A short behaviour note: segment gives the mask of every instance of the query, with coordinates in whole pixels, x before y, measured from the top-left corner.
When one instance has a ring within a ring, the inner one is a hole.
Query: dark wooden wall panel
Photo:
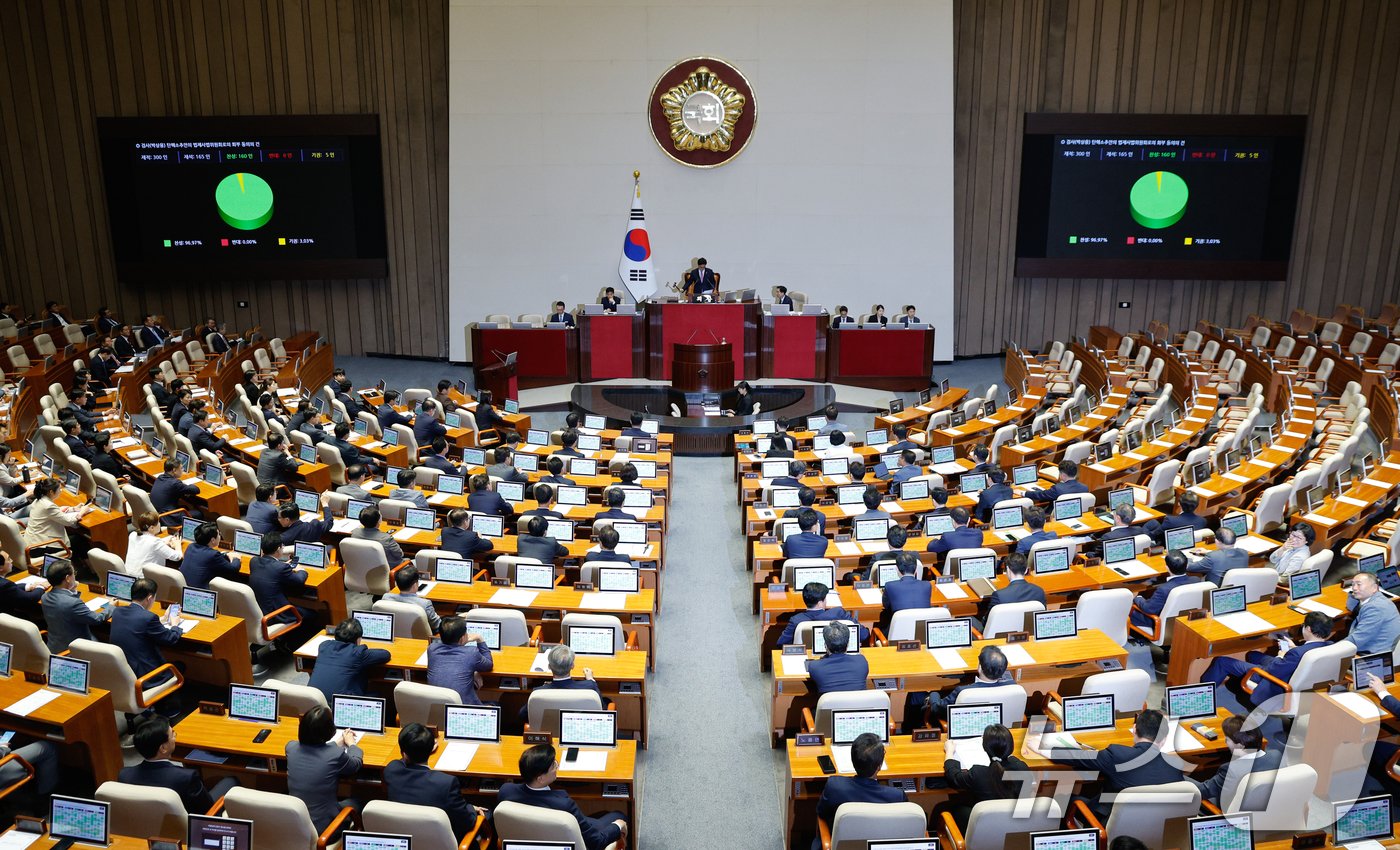
[[[50,297],[87,313],[106,303],[127,321],[153,311],[182,322],[213,314],[240,328],[260,325],[270,334],[289,335],[304,328],[322,328],[340,352],[382,351],[421,356],[446,356],[447,3],[441,0],[15,0],[0,5],[0,188],[0,296],[36,309]],[[389,277],[375,280],[238,281],[212,286],[131,285],[118,280],[114,272],[94,120],[96,116],[376,113],[380,116],[389,256]]]
[[[1400,108],[1400,4],[1373,0],[958,0],[956,7],[957,353],[967,355],[995,352],[1006,337],[1032,346],[1103,323],[1134,331],[1156,318],[1180,329],[1204,316],[1234,324],[1253,312],[1282,317],[1296,306],[1329,314],[1338,302],[1355,303],[1374,315],[1384,302],[1400,298]],[[1149,280],[1018,279],[1013,276],[1021,123],[1024,112],[1293,113],[1309,116],[1307,148],[1289,279],[1274,283]]]

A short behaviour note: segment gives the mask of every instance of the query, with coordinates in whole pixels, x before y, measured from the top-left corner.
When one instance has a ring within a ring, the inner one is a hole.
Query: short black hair
[[[900,460],[907,465],[914,465],[917,460],[915,453],[912,449],[903,449],[900,454]]]
[[[408,591],[416,588],[419,578],[419,573],[415,565],[410,564],[398,571],[395,576],[395,585],[402,592]]]
[[[1058,471],[1071,479],[1077,478],[1079,470],[1078,466],[1075,462],[1068,460],[1061,460],[1058,465]]]
[[[805,605],[808,608],[825,599],[829,591],[828,586],[820,582],[813,581],[806,584],[802,589],[802,594]]]
[[[565,447],[570,447],[577,444],[579,435],[576,429],[565,429],[560,436],[561,444]]]
[[[522,780],[528,784],[549,772],[554,763],[556,756],[553,746],[549,744],[537,744],[525,750],[519,758],[519,769]]]
[[[316,705],[303,714],[298,724],[298,741],[304,745],[318,746],[326,743],[334,737],[335,731],[333,717],[329,708],[321,705]]]
[[[816,500],[816,492],[813,488],[803,485],[798,490],[798,499],[801,506],[812,506]]]
[[[406,761],[415,764],[425,764],[437,745],[436,736],[420,723],[414,722],[408,724],[401,729],[398,738],[399,747],[404,756]]]
[[[207,546],[218,534],[218,529],[216,524],[212,522],[205,522],[196,529],[195,536],[195,542],[199,545]]]
[[[1199,504],[1199,499],[1197,495],[1189,491],[1184,491],[1178,498],[1178,505],[1183,512],[1194,512]]]
[[[798,513],[797,517],[799,528],[803,531],[809,531],[817,526],[819,519],[817,512],[810,508],[802,508]]]
[[[888,545],[895,549],[902,549],[907,542],[908,534],[905,527],[895,524],[888,529],[886,538]]]
[[[1171,574],[1175,576],[1185,575],[1189,563],[1185,554],[1179,550],[1170,550],[1165,557],[1165,564]]]
[[[145,759],[150,759],[156,756],[160,748],[169,740],[172,728],[168,719],[160,714],[150,714],[135,729],[133,735],[133,742],[138,753]]]
[[[878,508],[882,500],[882,494],[873,486],[867,486],[862,496],[863,503],[867,509],[874,510]]]
[[[74,569],[72,563],[65,559],[59,559],[50,564],[45,573],[45,578],[52,587],[57,587],[66,582],[68,577],[74,574]]]
[[[1042,530],[1046,521],[1046,517],[1044,511],[1037,507],[1031,507],[1025,511],[1025,521],[1028,527],[1034,530]]]
[[[1222,722],[1222,730],[1227,738],[1247,749],[1258,750],[1262,748],[1263,740],[1262,732],[1257,725],[1245,728],[1247,718],[1240,715],[1231,715]]]
[[[262,555],[268,556],[272,555],[278,551],[282,545],[282,541],[281,534],[277,531],[270,531],[262,535],[260,542],[260,551]],[[295,505],[291,506],[295,509]]]
[[[906,575],[915,575],[919,565],[919,561],[913,552],[903,551],[902,550],[895,553],[895,560],[897,567],[899,573]]]
[[[381,511],[375,506],[363,508],[359,516],[360,525],[365,528],[374,528],[378,526],[381,520]]]
[[[543,536],[548,526],[548,518],[542,515],[531,516],[528,526],[529,533],[534,536]]]
[[[403,468],[397,473],[396,482],[400,488],[410,489],[415,482],[417,475],[414,469],[410,468]]]
[[[1322,638],[1330,637],[1334,627],[1334,622],[1332,617],[1320,611],[1311,611],[1304,617],[1303,626],[1313,634]]]
[[[1007,572],[1020,576],[1026,575],[1028,568],[1028,561],[1026,555],[1018,552],[1012,552],[1006,556],[1004,565]]]
[[[333,637],[340,643],[354,644],[363,637],[363,628],[357,619],[352,616],[345,619],[336,625]]]
[[[598,531],[597,536],[600,546],[605,550],[611,551],[615,549],[619,542],[620,538],[618,531],[609,524]]]
[[[548,483],[536,483],[533,488],[533,495],[536,501],[542,505],[550,503],[554,497],[554,489]]]
[[[442,619],[439,630],[439,635],[442,643],[451,645],[459,643],[467,632],[466,620],[457,616],[450,616]]]
[[[1156,710],[1148,709],[1139,713],[1134,724],[1134,730],[1138,737],[1156,742],[1159,738],[1164,720],[1162,712]]]
[[[1008,662],[1004,652],[996,646],[984,646],[978,656],[978,666],[987,679],[998,682],[1006,673]]]
[[[296,521],[300,516],[300,509],[295,503],[288,503],[280,506],[278,510],[278,518]]]
[[[884,762],[885,752],[885,746],[880,736],[870,732],[866,732],[857,736],[851,746],[851,760],[857,776],[864,778],[871,778],[879,771]]]
[[[969,520],[969,513],[965,507],[958,506],[951,509],[949,513],[955,525],[964,526],[968,524]]]
[[[154,596],[157,590],[157,586],[154,580],[149,578],[143,577],[133,583],[130,590],[131,598],[132,602],[139,602]]]
[[[619,507],[623,505],[625,501],[625,493],[621,488],[613,487],[608,490],[606,499],[607,503],[610,508]]]
[[[944,487],[931,487],[929,493],[931,501],[937,504],[943,505],[947,503],[949,496],[947,489]]]

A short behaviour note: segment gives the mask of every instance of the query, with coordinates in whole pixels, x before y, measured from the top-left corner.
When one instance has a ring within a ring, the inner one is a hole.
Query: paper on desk
[[[1348,842],[1342,845],[1347,850],[1385,850],[1385,845],[1377,840],[1368,839],[1366,840]]]
[[[1110,569],[1121,570],[1127,573],[1127,578],[1140,578],[1155,575],[1156,571],[1150,566],[1140,561],[1134,560],[1135,561],[1122,562],[1114,564]]]
[[[865,508],[863,503],[859,504],[854,504],[838,505],[839,509],[848,517],[852,517],[864,512]]]
[[[1124,453],[1123,456],[1134,461],[1144,461],[1150,459],[1146,456],[1134,452]]]
[[[407,527],[397,530],[393,535],[394,539],[401,542],[406,542],[412,539],[419,530],[414,528]]]
[[[1248,611],[1241,611],[1213,618],[1216,622],[1239,634],[1250,634],[1273,631],[1278,628],[1266,620]]]
[[[109,598],[102,596],[95,597],[85,602],[86,607],[91,611],[95,612],[100,608],[110,602]]]
[[[320,633],[309,639],[298,651],[298,653],[304,653],[312,655],[318,654],[319,646],[324,642],[333,638],[325,633]]]
[[[187,634],[198,626],[199,620],[180,618],[178,625],[182,633]]]
[[[466,772],[479,746],[478,744],[458,741],[454,741],[447,744],[434,766],[435,770],[446,772]]]
[[[834,543],[839,554],[846,557],[857,557],[863,553],[859,544],[849,541]]]
[[[863,588],[856,591],[860,598],[863,604],[870,605],[881,604],[883,600],[883,592],[881,588],[875,587]]]
[[[1363,508],[1367,507],[1372,503],[1344,495],[1336,497],[1338,501],[1350,505]]]
[[[1204,749],[1205,745],[1200,741],[1188,730],[1184,728],[1178,723],[1174,722],[1169,724],[1168,734],[1164,737],[1161,749],[1163,753],[1172,753]]]
[[[131,446],[140,445],[140,441],[132,437],[122,437],[111,441],[110,448],[115,449],[119,449]]]
[[[61,696],[59,692],[44,688],[38,690],[5,708],[5,712],[18,716],[24,717]]]
[[[428,655],[425,649],[424,652],[415,660],[414,665],[416,667],[426,667],[428,662]]]
[[[1279,542],[1266,538],[1251,535],[1241,538],[1237,538],[1236,546],[1245,550],[1251,554],[1256,555],[1271,551],[1279,546]]]
[[[882,551],[885,551],[888,545],[887,541],[865,541],[858,544],[861,550],[865,554],[875,554]]]
[[[146,450],[139,450],[130,453],[127,455],[127,459],[134,462],[148,458],[150,455]]]
[[[581,602],[582,607],[615,610],[620,610],[626,608],[627,594],[622,592],[587,592],[582,595]]]
[[[1191,486],[1190,491],[1201,497],[1210,498],[1215,495],[1214,491],[1200,486]]]
[[[936,589],[942,594],[945,599],[964,599],[969,598],[967,591],[959,584],[955,583],[937,584]]]
[[[782,674],[785,676],[805,676],[807,673],[807,657],[804,655],[782,655],[781,660]]]
[[[762,508],[755,508],[755,515],[761,520],[770,521],[776,518],[776,512],[770,509]]]
[[[1223,477],[1236,482],[1245,484],[1250,483],[1255,479],[1250,478],[1250,477],[1233,472],[1226,472]]]
[[[1031,665],[1037,663],[1033,658],[1025,647],[1020,644],[1007,644],[1001,647],[1009,666],[1022,666]]]
[[[941,475],[960,474],[968,470],[962,464],[955,462],[947,462],[931,465],[930,470]]]
[[[966,668],[967,664],[956,649],[948,647],[930,649],[929,651],[937,665],[944,670],[957,670]]]
[[[568,762],[561,758],[559,762],[559,773],[601,773],[606,770],[608,758],[608,750],[586,750],[580,749],[574,762]]]
[[[1295,603],[1296,607],[1309,611],[1318,611],[1332,617],[1340,616],[1343,612],[1339,609],[1333,607],[1320,602],[1315,599],[1305,599]]]
[[[530,667],[530,672],[549,672],[548,661],[548,652],[538,652]]]
[[[1088,427],[1076,424],[1072,424],[1066,427],[1070,430],[1074,431],[1077,433],[1083,433],[1089,430]]]
[[[538,595],[538,591],[512,588],[501,588],[494,593],[490,600],[490,604],[514,607],[528,607]]]
[[[1330,695],[1334,700],[1354,713],[1366,719],[1372,719],[1381,717],[1382,713],[1379,707],[1360,693],[1346,692]]]
[[[439,492],[427,498],[428,502],[433,505],[441,505],[446,503],[452,496],[452,494]]]
[[[1173,448],[1174,444],[1169,441],[1159,439],[1151,440],[1151,445],[1163,448]]]
[[[338,534],[351,534],[356,528],[360,527],[359,521],[355,519],[344,518],[334,521],[332,531]]]
[[[1090,468],[1103,473],[1110,473],[1113,471],[1111,467],[1098,463],[1090,464]]]
[[[851,758],[851,745],[834,745],[831,747],[833,762],[839,774],[854,774],[855,772]],[[888,763],[886,761],[882,763],[881,770],[888,770]]]
[[[1314,512],[1309,513],[1304,515],[1304,519],[1313,522],[1317,522],[1321,524],[1329,526],[1337,524],[1339,520],[1319,515]]]
[[[1057,444],[1065,441],[1066,438],[1053,434],[1047,434],[1043,436],[1045,440],[1053,444]]]
[[[0,850],[24,850],[34,843],[37,839],[41,837],[39,833],[24,832],[16,830],[9,830],[0,836]]]
[[[1389,489],[1395,485],[1369,477],[1364,479],[1362,483],[1369,486],[1385,489]]]

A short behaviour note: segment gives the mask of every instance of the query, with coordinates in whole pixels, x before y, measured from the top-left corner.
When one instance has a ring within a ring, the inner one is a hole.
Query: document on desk
[[[332,528],[333,532],[339,534],[351,534],[355,529],[360,527],[360,522],[356,519],[342,518],[334,522]]]
[[[144,450],[139,450],[129,453],[126,457],[129,461],[136,462],[150,457],[148,452]]]
[[[435,770],[455,773],[466,772],[479,746],[478,744],[459,741],[454,741],[448,743],[434,766]]]
[[[1331,617],[1336,617],[1342,614],[1342,610],[1325,604],[1315,599],[1304,599],[1293,604],[1297,607],[1309,611],[1316,611],[1327,615]]]
[[[1384,489],[1388,490],[1396,485],[1369,477],[1364,479],[1362,483],[1365,485]]]
[[[1046,434],[1043,438],[1047,441],[1053,444],[1058,444],[1065,441],[1066,438],[1055,434]]]
[[[1172,753],[1204,749],[1205,745],[1188,730],[1184,728],[1177,722],[1170,722],[1167,733],[1164,737],[1161,749],[1164,753]]]
[[[190,619],[180,618],[178,626],[183,634],[187,634],[199,625],[199,621],[195,619]]]
[[[84,603],[89,610],[95,612],[102,607],[110,602],[109,598],[103,596],[99,596],[88,600]]]
[[[1236,546],[1243,549],[1252,555],[1257,555],[1271,551],[1279,546],[1278,542],[1270,539],[1252,535],[1241,538],[1237,538]]]
[[[542,651],[537,654],[530,667],[530,672],[550,672],[548,665],[548,653]]]
[[[846,517],[852,517],[864,512],[865,508],[863,503],[859,504],[852,504],[840,505],[839,507]]]
[[[834,745],[831,747],[833,762],[839,774],[854,775],[855,771],[851,757],[851,745]],[[888,762],[882,762],[881,770],[888,770]]]
[[[1116,563],[1110,569],[1120,573],[1131,579],[1141,578],[1155,575],[1157,571],[1147,564],[1141,561],[1134,560],[1134,561]]]
[[[1372,503],[1359,499],[1344,495],[1336,497],[1336,500],[1342,503],[1363,508],[1370,506]]]
[[[1020,644],[1006,644],[1001,647],[1009,666],[1027,666],[1037,663],[1024,646]]]
[[[1321,516],[1313,511],[1303,516],[1305,520],[1318,523],[1329,526],[1337,524],[1339,520],[1333,518]]]
[[[930,649],[929,651],[937,665],[944,670],[965,670],[968,666],[957,649],[948,647]]]
[[[1375,719],[1382,716],[1382,711],[1377,705],[1361,693],[1347,692],[1330,695],[1335,701],[1353,713],[1365,719]]]
[[[446,504],[453,494],[439,492],[427,498],[428,502],[433,505],[439,505]]]
[[[955,462],[933,464],[929,470],[940,475],[945,475],[960,474],[968,470],[962,464]]]
[[[1254,479],[1250,477],[1233,472],[1228,472],[1222,477],[1239,483],[1246,484],[1251,483]]]
[[[317,656],[320,644],[333,638],[331,636],[322,632],[309,639],[297,652],[313,656]]]
[[[889,544],[884,540],[878,541],[865,541],[858,544],[863,554],[875,554],[887,550]]]
[[[955,583],[935,584],[937,591],[941,593],[945,599],[965,599],[969,598],[967,591],[959,584]]]
[[[875,605],[882,604],[883,600],[883,592],[881,588],[875,587],[863,588],[856,591],[864,605]]]
[[[770,521],[776,518],[776,512],[770,509],[764,508],[755,508],[755,515],[761,520],[766,521]]]
[[[576,759],[571,763],[561,757],[559,761],[559,773],[602,773],[607,769],[608,755],[608,750],[589,750],[579,749]]]
[[[529,607],[538,595],[538,591],[512,588],[503,588],[496,591],[490,599],[490,603],[494,605],[501,605],[513,607]]]
[[[807,664],[808,658],[804,655],[782,655],[781,660],[782,674],[785,676],[807,676]]]
[[[835,543],[838,552],[841,556],[848,557],[857,557],[861,555],[862,551],[859,544],[849,541]]]
[[[412,539],[419,530],[414,528],[406,527],[401,529],[400,529],[393,534],[394,539],[401,542],[406,542]]]
[[[45,688],[42,688],[5,708],[5,712],[16,716],[25,717],[45,705],[61,696],[59,692]]]
[[[42,836],[38,833],[24,832],[16,830],[9,830],[0,836],[0,850],[24,850],[30,846]]]
[[[111,441],[110,448],[115,449],[119,449],[133,446],[140,445],[140,441],[133,437],[122,437]]]
[[[428,655],[426,649],[415,661],[414,666],[417,667],[426,667],[428,662]]]
[[[621,592],[587,592],[582,594],[580,601],[581,607],[612,610],[621,610],[626,608],[628,594]]]
[[[1216,622],[1239,634],[1253,634],[1267,632],[1280,628],[1249,611],[1241,611],[1213,618]]]

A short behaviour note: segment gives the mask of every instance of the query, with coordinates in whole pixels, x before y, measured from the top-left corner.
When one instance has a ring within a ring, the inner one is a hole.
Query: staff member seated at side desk
[[[903,314],[899,318],[899,324],[906,326],[914,324],[921,324],[922,320],[916,315],[916,309],[914,304],[904,306]]]
[[[1184,553],[1178,550],[1174,550],[1167,553],[1164,559],[1168,577],[1165,582],[1150,588],[1135,597],[1133,608],[1130,613],[1130,620],[1132,624],[1147,631],[1153,628],[1149,615],[1154,618],[1160,614],[1171,591],[1178,587],[1200,581],[1200,577],[1187,574],[1188,561]]]
[[[857,774],[853,777],[834,775],[829,777],[818,801],[816,810],[818,819],[830,827],[840,806],[847,803],[874,803],[878,804],[904,802],[906,798],[903,791],[880,782],[876,777],[885,760],[886,747],[879,736],[868,731],[857,736],[851,746],[851,764]],[[821,850],[820,838],[813,841],[813,850]]]
[[[826,602],[830,588],[819,582],[810,582],[802,588],[801,592],[806,609],[791,616],[779,638],[778,645],[783,646],[793,643],[797,626],[804,622],[815,621],[849,620],[858,623],[857,617],[839,605],[830,608]],[[870,633],[866,627],[859,626],[858,640],[864,644]]]
[[[596,817],[585,816],[565,790],[551,789],[551,785],[558,777],[559,765],[554,747],[549,744],[539,744],[526,749],[519,758],[520,783],[503,783],[498,792],[498,802],[513,802],[568,813],[576,819],[586,850],[602,850],[627,834],[627,821],[621,813],[612,812]]]
[[[851,638],[851,631],[843,622],[832,622],[822,627],[828,653],[825,657],[808,661],[807,668],[812,688],[818,696],[832,692],[866,690],[869,673],[868,660],[860,653],[847,653]]]
[[[837,307],[837,314],[833,318],[831,323],[833,327],[838,327],[849,324],[854,326],[856,319],[849,315],[849,311],[846,306],[842,305]]]
[[[788,295],[788,290],[786,286],[779,285],[774,287],[772,291],[774,299],[773,304],[786,306],[790,309],[794,307],[794,300]]]
[[[1088,487],[1078,480],[1078,465],[1071,461],[1064,460],[1058,464],[1059,482],[1045,490],[1035,489],[1026,489],[1025,496],[1037,502],[1053,502],[1061,496],[1073,494],[1081,494],[1090,492]]]
[[[553,307],[553,313],[546,319],[547,323],[556,323],[563,324],[570,328],[576,327],[574,318],[566,309],[565,301],[555,301]]]
[[[863,324],[867,326],[874,325],[883,328],[887,326],[889,320],[885,313],[884,305],[876,304],[872,315],[867,316]]]
[[[622,305],[621,299],[616,295],[614,287],[606,287],[603,295],[599,302],[603,308],[604,312],[611,313],[616,313]]]

